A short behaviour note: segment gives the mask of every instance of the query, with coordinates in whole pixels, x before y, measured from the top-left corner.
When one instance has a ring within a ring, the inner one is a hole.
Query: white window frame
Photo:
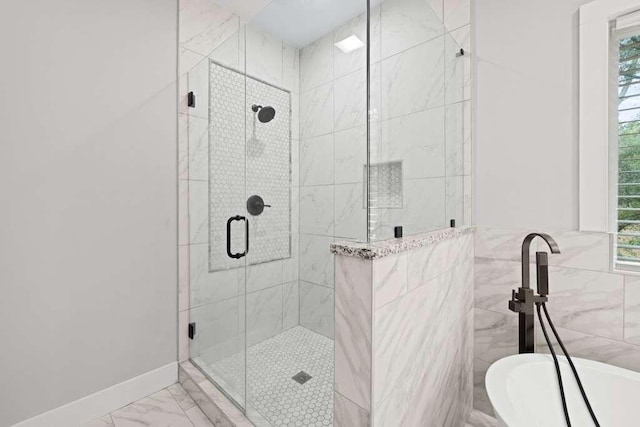
[[[614,126],[610,126],[612,109],[612,72],[617,77],[618,70],[611,67],[611,38],[610,23],[619,17],[640,9],[640,0],[597,0],[579,7],[579,35],[580,39],[579,76],[580,81],[579,118],[579,231],[616,232],[617,210],[617,177],[613,176],[618,167],[610,167],[609,163],[611,158],[609,144]]]

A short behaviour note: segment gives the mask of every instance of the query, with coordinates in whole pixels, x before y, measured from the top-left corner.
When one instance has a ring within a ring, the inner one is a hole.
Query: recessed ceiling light
[[[365,46],[364,42],[359,39],[356,35],[352,35],[336,43],[335,42],[335,46],[345,53],[349,53],[353,51],[361,48]]]

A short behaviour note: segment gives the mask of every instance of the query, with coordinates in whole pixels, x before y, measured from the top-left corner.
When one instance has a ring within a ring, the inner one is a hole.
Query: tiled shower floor
[[[255,424],[261,426],[333,426],[333,414],[334,348],[332,340],[300,326],[297,326],[249,348],[247,352],[247,367],[246,376],[248,411],[250,417]],[[199,358],[193,360],[223,387],[230,384],[239,385],[244,383],[243,354],[236,354],[206,366]],[[302,385],[291,378],[302,370],[313,377]]]

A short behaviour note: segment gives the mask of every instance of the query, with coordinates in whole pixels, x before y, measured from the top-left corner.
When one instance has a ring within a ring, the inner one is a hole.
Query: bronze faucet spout
[[[555,240],[552,237],[545,233],[531,233],[526,236],[522,244],[522,258],[521,262],[522,266],[522,288],[526,289],[530,288],[529,260],[530,248],[532,241],[537,237],[541,237],[548,245],[552,253],[556,254],[560,253],[559,247]]]

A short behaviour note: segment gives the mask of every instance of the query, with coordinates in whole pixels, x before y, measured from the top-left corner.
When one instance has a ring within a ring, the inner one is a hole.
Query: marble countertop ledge
[[[331,244],[330,251],[336,255],[349,256],[369,260],[373,260],[435,244],[439,242],[466,234],[473,233],[476,229],[473,227],[464,226],[457,228],[449,228],[432,231],[425,233],[371,243],[366,243],[343,241]]]

